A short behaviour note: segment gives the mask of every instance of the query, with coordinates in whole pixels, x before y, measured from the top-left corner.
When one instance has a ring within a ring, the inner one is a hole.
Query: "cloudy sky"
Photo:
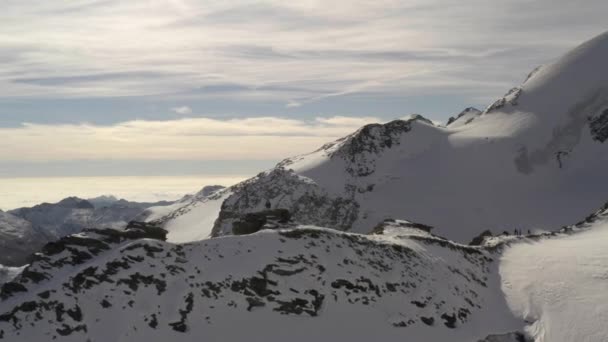
[[[469,106],[483,107],[523,80],[529,71],[607,29],[608,2],[604,0],[569,1],[561,0],[454,0],[294,1],[198,0],[73,0],[69,1],[3,0],[0,21],[0,177],[19,176],[165,174],[203,173],[224,174],[252,173],[287,156],[311,150],[368,122],[390,120],[418,112],[439,122]]]

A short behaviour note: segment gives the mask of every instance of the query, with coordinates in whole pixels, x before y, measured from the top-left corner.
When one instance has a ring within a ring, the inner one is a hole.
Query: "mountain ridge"
[[[466,123],[458,124],[467,114],[445,127],[436,125],[420,116],[381,124],[366,125],[352,134],[325,145],[313,152],[283,160],[274,168],[224,191],[222,196],[191,204],[189,212],[163,216],[169,231],[169,240],[173,239],[173,230],[180,232],[176,241],[184,242],[214,236],[230,234],[233,217],[262,210],[265,204],[291,211],[297,222],[356,232],[365,233],[384,220],[404,218],[433,226],[440,235],[459,242],[468,242],[486,229],[495,234],[515,229],[540,230],[573,223],[605,200],[606,187],[603,174],[608,173],[608,156],[604,142],[608,136],[608,93],[604,92],[608,79],[602,61],[608,58],[608,34],[603,34],[579,46],[556,61],[533,71],[523,84],[513,89],[482,112],[471,109]]]

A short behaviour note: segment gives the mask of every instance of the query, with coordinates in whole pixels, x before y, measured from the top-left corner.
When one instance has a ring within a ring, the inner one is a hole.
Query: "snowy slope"
[[[259,211],[269,203],[272,207],[289,209],[297,222],[364,233],[386,218],[405,218],[433,226],[437,234],[461,242],[467,242],[488,228],[495,233],[515,229],[547,229],[572,223],[605,201],[608,185],[603,179],[608,170],[608,73],[604,64],[608,57],[608,32],[582,45],[555,62],[535,70],[522,86],[513,89],[482,112],[470,108],[447,127],[434,126],[430,121],[418,116],[409,120],[369,125],[312,153],[287,159],[271,170],[230,188],[230,195],[209,200],[184,213],[172,212],[161,219],[170,231],[180,229],[183,220],[192,234],[181,234],[179,241],[194,240],[206,235],[212,221],[214,236],[231,234],[233,220],[247,212]]]
[[[134,219],[138,221],[152,222],[163,226],[163,228],[169,231],[168,239],[173,242],[185,242],[204,239],[210,236],[213,225],[220,212],[222,201],[231,194],[230,190],[220,185],[204,186],[200,191],[193,195],[187,195],[169,206],[154,206],[147,209]]]
[[[517,315],[529,322],[528,332],[534,337],[536,342],[604,341],[608,340],[608,331],[605,324],[608,319],[608,253],[606,249],[608,238],[608,210],[604,210],[595,222],[583,224],[584,231],[573,235],[563,235],[556,238],[513,245],[505,251],[500,264],[500,274],[503,281],[503,289],[510,306]]]
[[[0,286],[1,286],[5,283],[13,280],[16,276],[22,272],[25,267],[25,266],[16,267],[12,267],[0,265]]]
[[[64,239],[45,248],[45,255],[40,255],[15,282],[6,284],[0,296],[0,336],[9,341],[23,340],[98,341],[280,341],[342,340],[357,341],[476,341],[489,335],[516,332],[522,329],[524,322],[511,314],[501,294],[495,254],[482,248],[463,246],[408,228],[400,235],[398,227],[389,225],[382,234],[366,236],[306,226],[297,229],[262,231],[253,235],[212,239],[184,245],[177,245],[153,239],[133,240],[125,232],[93,231]],[[152,237],[147,233],[130,231],[133,237]]]

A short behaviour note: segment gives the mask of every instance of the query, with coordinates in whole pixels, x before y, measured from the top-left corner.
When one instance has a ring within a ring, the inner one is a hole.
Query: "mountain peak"
[[[206,185],[208,186],[204,186],[196,195],[197,196],[203,197],[207,197],[212,194],[220,190],[225,188],[225,186],[219,185]]]
[[[57,205],[63,207],[67,208],[88,209],[94,209],[94,206],[88,201],[87,200],[72,196],[73,197],[68,197],[58,202]]]
[[[468,107],[464,109],[464,110],[454,117],[450,117],[447,122],[446,127],[449,126],[453,127],[460,126],[468,124],[474,120],[478,116],[483,112],[474,107]]]

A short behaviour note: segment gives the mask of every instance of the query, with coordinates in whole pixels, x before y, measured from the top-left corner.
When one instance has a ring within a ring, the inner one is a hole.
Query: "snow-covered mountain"
[[[69,341],[189,341],[196,339],[213,341],[338,340],[360,341],[377,340],[517,342],[526,341],[602,341],[606,338],[604,310],[589,310],[608,301],[608,287],[602,274],[608,259],[604,244],[608,230],[608,205],[576,225],[552,232],[527,236],[504,236],[491,238],[480,246],[462,245],[431,234],[426,226],[399,220],[388,220],[377,226],[369,236],[310,226],[264,230],[251,235],[222,237],[185,244],[165,243],[166,231],[146,224],[133,224],[125,230],[100,229],[90,230],[50,243],[20,275],[2,286],[0,293],[0,339],[36,341],[56,340]],[[574,272],[565,278],[563,271]]]
[[[8,212],[30,222],[35,227],[56,238],[79,232],[85,228],[95,227],[99,226],[117,228],[123,228],[135,217],[148,207],[155,206],[169,205],[173,202],[138,203],[116,198],[112,196],[97,197],[91,201],[74,197],[68,197],[56,203],[45,203],[29,208],[17,208]]]
[[[536,69],[525,82],[481,112],[469,110],[447,126],[437,126],[421,116],[368,126],[308,154],[286,159],[274,168],[230,188],[208,188],[166,207],[152,207],[137,217],[149,223],[131,222],[126,229],[89,229],[47,244],[15,278],[3,284],[0,291],[0,340],[13,341],[270,341],[285,340],[412,341],[559,342],[608,340],[605,322],[608,317],[608,288],[607,275],[608,204],[586,217],[607,200],[608,79],[608,33],[587,42],[550,65]],[[52,215],[35,214],[36,209],[24,212],[44,223],[55,217],[84,217],[83,210],[96,211],[90,202],[71,198],[58,209],[42,208]],[[74,214],[58,216],[69,208]],[[475,246],[462,244],[474,240]]]
[[[486,229],[495,232],[550,228],[574,222],[607,199],[608,185],[604,180],[608,170],[608,71],[604,66],[608,56],[608,33],[586,42],[553,63],[534,70],[524,83],[488,107],[482,114],[471,108],[446,127],[438,126],[420,116],[388,123],[367,125],[351,135],[330,143],[311,153],[283,160],[274,168],[246,181],[187,205],[187,211],[181,207],[161,217],[155,216],[152,220],[167,227],[171,241],[195,240],[209,235],[220,236],[231,234],[233,222],[246,213],[259,211],[267,207],[288,209],[297,222],[362,233],[386,219],[403,218],[433,226],[436,234],[465,243]]]
[[[0,210],[0,273],[4,273],[2,265],[14,266],[18,265],[22,265],[26,263],[28,258],[33,252],[38,250],[52,238],[50,236],[41,231],[34,228],[31,223],[18,217]]]
[[[163,234],[151,233],[144,228],[135,228],[122,232],[106,230],[90,231],[49,244],[30,266],[13,282],[5,284],[1,294],[0,336],[10,341],[16,338],[31,341],[58,339],[69,341],[131,341],[158,340],[189,341],[196,339],[209,341],[276,340],[287,339],[295,341],[326,340],[379,340],[476,341],[492,334],[518,333],[523,327],[523,322],[513,317],[501,295],[495,253],[484,248],[459,245],[413,228],[405,229],[389,223],[375,235],[359,235],[303,225],[295,229],[268,230],[252,235],[221,238],[180,245],[160,241]]]

